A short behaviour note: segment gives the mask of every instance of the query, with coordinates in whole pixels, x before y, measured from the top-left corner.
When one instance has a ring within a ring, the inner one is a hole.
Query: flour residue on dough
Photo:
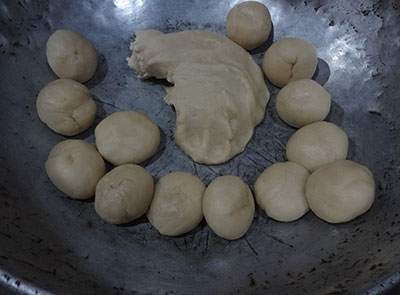
[[[136,31],[136,40],[129,46],[133,52],[131,57],[127,59],[129,66],[136,70],[140,78],[154,77],[166,79],[175,86],[167,88],[167,94],[164,99],[166,103],[174,106],[176,110],[176,126],[175,139],[177,143],[194,161],[209,164],[215,164],[225,162],[244,150],[253,133],[254,128],[263,118],[270,94],[265,84],[261,70],[248,53],[239,46],[227,38],[215,32],[198,30],[167,34],[154,30]]]

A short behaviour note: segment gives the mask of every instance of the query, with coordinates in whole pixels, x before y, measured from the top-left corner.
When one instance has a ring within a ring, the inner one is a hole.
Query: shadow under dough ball
[[[304,40],[297,38],[284,38],[272,44],[265,53],[262,63],[262,67],[265,74],[270,81],[278,87],[282,87],[291,81],[300,79],[311,78],[316,71],[318,60],[316,52],[312,44]]]
[[[267,7],[261,3],[254,1],[248,1],[235,5],[229,12],[226,21],[226,31],[228,38],[247,50],[253,49],[261,45],[266,42],[271,31],[272,26],[270,13]]]
[[[91,42],[81,34],[71,30],[56,30],[49,38],[46,45],[46,54],[48,63],[57,76],[61,78],[74,80],[83,83],[91,79],[95,72],[98,60],[95,48]]]
[[[59,79],[49,83],[42,89],[38,95],[36,103],[36,107],[40,120],[46,124],[52,130],[62,135],[71,136],[78,134],[90,127],[94,120],[96,115],[96,105],[87,87],[80,83],[69,79]]]

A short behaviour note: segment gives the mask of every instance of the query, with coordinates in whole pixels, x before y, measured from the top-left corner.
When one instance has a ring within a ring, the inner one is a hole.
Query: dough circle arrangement
[[[36,107],[40,120],[46,124],[52,130],[63,135],[72,136],[80,133],[90,127],[94,120],[96,115],[96,105],[87,87],[80,83],[69,79],[59,79],[49,83],[42,89],[38,95],[36,103]]]
[[[92,43],[86,38],[77,32],[70,30],[57,30],[49,38],[46,45],[46,54],[48,63],[53,71],[54,71],[59,78],[70,79],[83,83],[91,79],[95,72],[98,61],[96,51]]]
[[[175,236],[183,234],[192,230],[200,223],[203,218],[202,202],[205,189],[205,185],[198,177],[186,172],[176,171],[167,174],[160,179],[156,185],[152,202],[147,213],[147,216],[151,224],[162,234],[170,236]]]
[[[92,197],[95,193],[96,186],[101,177],[105,174],[105,164],[103,159],[94,147],[82,140],[74,139],[63,141],[54,146],[49,155],[45,164],[45,168],[48,176],[54,185],[60,190],[73,199],[87,199]]]
[[[166,103],[174,106],[176,110],[176,122],[175,141],[193,160],[200,163],[215,164],[226,162],[234,156],[243,151],[253,134],[254,127],[262,121],[270,94],[265,84],[262,72],[249,53],[229,39],[215,32],[194,30],[175,33],[165,34],[155,30],[136,31],[136,40],[131,44],[132,56],[127,59],[129,66],[136,70],[140,78],[154,77],[167,79],[173,86],[166,89],[167,93],[164,99]]]
[[[375,198],[375,183],[372,174],[367,167],[348,160],[341,160],[331,163],[325,164],[312,173],[307,182],[306,189],[306,196],[311,209],[317,216],[326,221],[332,223],[338,223],[350,221],[368,210],[371,206]]]
[[[235,5],[229,12],[226,21],[226,29],[227,37],[238,44],[246,50],[250,50],[260,46],[267,41],[268,37],[270,34],[272,25],[270,12],[266,6],[259,2],[253,1],[248,1]]]

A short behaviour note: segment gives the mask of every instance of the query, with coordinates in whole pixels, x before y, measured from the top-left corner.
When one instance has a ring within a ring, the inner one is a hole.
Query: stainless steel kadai
[[[169,171],[182,170],[196,174],[207,183],[219,175],[235,174],[252,186],[262,170],[274,162],[284,160],[285,144],[294,130],[283,123],[277,116],[274,106],[277,89],[268,83],[272,96],[264,120],[257,128],[245,151],[225,164],[211,166],[196,164],[177,147],[173,139],[175,112],[162,101],[165,83],[154,80],[140,81],[125,62],[136,30],[153,28],[166,32],[199,29],[214,30],[223,34],[226,14],[237,1],[164,1],[160,0],[66,1],[1,0],[0,5],[0,282],[26,294],[346,294],[381,294],[399,281],[400,249],[399,115],[400,111],[399,83],[400,79],[400,5],[398,1],[261,1],[269,7],[272,16],[274,41],[288,36],[306,39],[315,45],[319,59],[317,79],[332,94],[333,104],[328,120],[342,127],[350,137],[350,158],[367,166],[373,171],[377,185],[376,202],[367,213],[349,223],[334,225],[323,222],[310,213],[298,221],[286,224],[269,220],[259,208],[248,234],[237,241],[226,241],[213,234],[204,222],[191,233],[173,238],[159,235],[144,218],[126,226],[113,226],[102,221],[95,213],[92,201],[75,201],[66,197],[49,182],[44,169],[44,163],[51,148],[65,138],[54,133],[39,121],[35,108],[36,95],[44,85],[57,78],[46,63],[45,44],[50,34],[57,29],[67,28],[79,31],[94,43],[99,55],[99,65],[94,78],[86,84],[95,97],[98,107],[97,123],[108,114],[120,110],[133,109],[149,115],[162,128],[162,149],[144,165],[157,180]],[[92,142],[94,125],[91,129],[76,137]],[[266,46],[251,53],[260,64]]]

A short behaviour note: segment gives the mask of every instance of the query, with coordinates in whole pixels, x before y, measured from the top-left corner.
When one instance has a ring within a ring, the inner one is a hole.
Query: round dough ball
[[[105,162],[95,148],[90,144],[82,140],[73,139],[71,140],[66,140],[55,145],[51,151],[45,164],[45,168],[48,176],[54,185],[60,190],[73,199],[87,199],[93,196],[95,193],[96,186],[99,180],[105,173]]]
[[[262,45],[267,40],[271,30],[271,18],[270,13],[267,7],[261,3],[254,1],[247,1],[234,6],[228,13],[226,21],[226,30],[228,38],[235,42],[245,49],[250,50]]]
[[[298,219],[308,212],[309,208],[305,194],[306,183],[309,176],[309,172],[305,168],[298,164],[291,162],[283,162],[281,163],[276,163],[264,170],[258,178],[254,186],[256,199],[258,205],[265,210],[268,216],[278,221],[289,222]]]
[[[205,186],[203,182],[197,177],[189,173],[177,171],[165,175],[160,179],[156,185],[155,191],[152,202],[148,211],[147,216],[151,224],[162,234],[170,236],[177,236],[189,232],[199,224],[203,217],[202,203]]]
[[[298,163],[307,169],[312,172],[322,165],[327,163],[346,158],[348,151],[348,138],[345,132],[340,128],[334,124],[329,122],[322,121],[307,125],[296,131],[289,140],[286,147],[286,156],[289,161]]]
[[[206,189],[203,199],[203,212],[207,223],[214,232],[214,233],[223,238],[230,240],[238,239],[246,233],[250,226],[254,216],[254,212],[255,208],[253,196],[247,184],[245,184],[238,176],[221,176],[213,180]]]
[[[98,183],[96,188],[95,203],[95,210],[102,219],[113,224],[120,224],[129,222],[142,216],[147,210],[152,200],[154,189],[154,185],[152,177],[143,167],[132,164],[127,164],[115,168],[102,177]]]
[[[304,40],[296,38],[285,38],[276,42],[269,47],[264,56],[262,63],[263,70],[268,79],[274,84],[279,87],[283,87],[290,81],[312,77],[317,67],[318,60],[316,52],[313,45]]]
[[[70,30],[57,30],[49,38],[46,45],[46,54],[48,63],[57,76],[61,78],[70,79],[80,82],[85,82],[92,78],[95,72],[97,65],[97,60],[98,62],[96,51],[92,43],[86,38],[77,32]]]
[[[277,96],[276,103],[276,110],[281,119],[291,126],[298,128],[302,127],[311,123],[324,120],[330,111],[331,101],[331,96],[323,87],[316,82],[310,79],[302,79],[289,82],[288,84],[281,89]]]
[[[371,206],[375,198],[375,183],[372,174],[367,167],[348,160],[340,160],[322,166],[312,173],[307,182],[306,189],[306,196],[311,210],[320,218],[331,223],[339,223],[349,221],[366,212]]]
[[[115,165],[119,165],[131,163],[136,164],[142,162],[147,159],[156,152],[160,141],[160,132],[158,126],[148,117],[138,112],[132,111],[121,111],[112,114],[99,123],[95,130],[96,144],[100,153],[106,160]]]
[[[87,87],[78,82],[68,79],[60,79],[48,83],[40,92],[37,97],[36,106],[39,118],[52,130],[63,135],[72,136],[80,133],[90,127],[94,120],[96,115],[96,105]]]

